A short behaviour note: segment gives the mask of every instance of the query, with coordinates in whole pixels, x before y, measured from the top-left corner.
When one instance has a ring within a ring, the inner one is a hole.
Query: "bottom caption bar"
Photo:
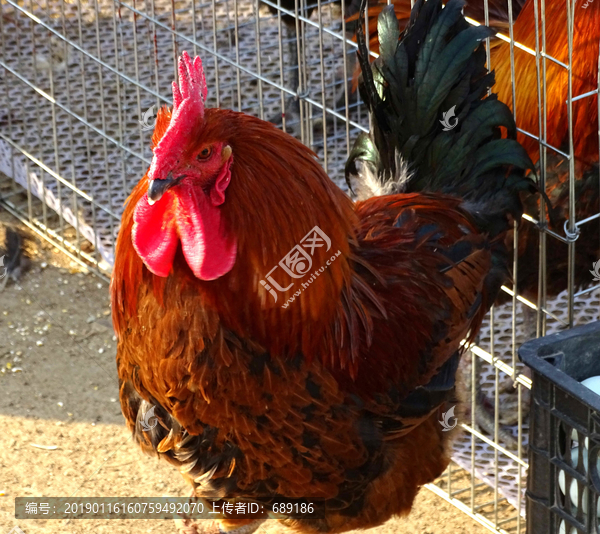
[[[15,497],[15,519],[173,519],[177,518],[208,519],[225,516],[233,518],[266,518],[272,509],[258,503],[238,502],[209,502],[191,498],[151,497],[147,498],[113,497]]]

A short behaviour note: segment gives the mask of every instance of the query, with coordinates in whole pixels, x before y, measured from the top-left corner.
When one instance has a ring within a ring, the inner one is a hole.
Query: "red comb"
[[[198,107],[195,111],[202,115],[204,110],[204,105],[207,95],[207,87],[202,65],[201,57],[196,56],[193,63],[188,53],[185,50],[180,57],[178,62],[179,82],[179,86],[173,81],[173,100],[174,112],[178,109],[182,102],[187,99]]]
[[[148,174],[149,179],[164,179],[176,164],[184,145],[182,139],[192,134],[193,130],[204,115],[205,103],[207,95],[207,86],[200,57],[196,57],[193,62],[188,53],[184,51],[178,60],[179,85],[173,81],[173,111],[168,129],[154,149],[154,156]]]

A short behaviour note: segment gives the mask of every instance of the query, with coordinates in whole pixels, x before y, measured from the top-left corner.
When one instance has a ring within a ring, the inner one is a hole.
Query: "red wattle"
[[[228,234],[222,224],[221,209],[213,205],[204,193],[196,188],[189,187],[181,190],[178,194],[179,205],[177,211],[177,224],[184,254],[187,262],[197,278],[204,280],[213,280],[227,273],[233,267],[236,258],[237,244],[236,239]]]
[[[182,248],[186,261],[196,277],[203,280],[213,280],[227,273],[235,263],[237,248],[236,239],[228,234],[223,225],[220,208],[214,205],[201,190],[181,184],[175,190],[167,191],[162,198],[152,205],[148,204],[147,194],[142,197],[135,208],[132,236],[134,247],[148,269],[157,276],[167,277],[170,272],[179,241],[181,240]]]
[[[165,277],[169,274],[177,248],[178,242],[173,206],[174,202],[173,196],[167,192],[161,199],[150,205],[146,194],[140,199],[135,208],[134,215],[134,223],[132,231],[132,239],[134,248],[149,270],[157,276]]]

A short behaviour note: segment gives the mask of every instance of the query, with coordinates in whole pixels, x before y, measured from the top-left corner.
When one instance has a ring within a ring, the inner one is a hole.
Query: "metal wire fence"
[[[170,103],[170,82],[177,76],[176,59],[183,50],[203,56],[209,89],[209,105],[237,109],[276,123],[315,150],[332,179],[343,188],[343,168],[351,143],[359,131],[368,131],[368,115],[350,81],[355,67],[355,46],[350,37],[350,23],[346,23],[348,4],[322,1],[308,7],[303,0],[295,0],[287,10],[279,0],[135,0],[125,1],[0,0],[0,204],[71,258],[108,277],[114,258],[114,247],[124,200],[150,164],[150,137],[158,106]],[[461,367],[469,408],[460,423],[465,431],[456,443],[452,464],[440,481],[428,487],[494,532],[524,532],[524,491],[527,469],[528,401],[531,382],[517,359],[517,348],[526,338],[599,318],[597,286],[576,292],[574,281],[576,236],[585,241],[598,213],[588,213],[589,221],[577,221],[573,215],[561,234],[547,228],[544,215],[525,221],[540,232],[540,282],[545,280],[548,261],[546,254],[547,239],[565,242],[567,290],[551,300],[542,282],[537,302],[530,302],[506,286],[510,301],[495,308],[486,320],[477,345],[469,351]],[[569,14],[570,30],[565,32],[568,58],[553,58],[546,48],[544,0],[535,1],[535,46],[513,42],[512,9],[508,7],[509,25],[499,39],[510,42],[511,58],[517,50],[535,58],[539,130],[522,134],[539,142],[542,163],[558,153],[566,159],[569,177],[569,213],[575,214],[577,170],[572,139],[577,136],[571,107],[582,98],[597,99],[597,64],[592,76],[596,90],[583,95],[572,95],[573,18],[585,16],[571,0],[559,0]],[[569,79],[565,96],[568,146],[552,147],[547,141],[547,75],[549,63],[564,69]],[[550,171],[543,163],[539,173],[543,187]],[[490,404],[489,416],[481,407],[483,399]],[[515,69],[510,70],[515,88]]]

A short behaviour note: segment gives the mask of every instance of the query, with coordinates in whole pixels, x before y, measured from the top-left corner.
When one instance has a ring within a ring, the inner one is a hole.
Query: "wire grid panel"
[[[170,82],[176,78],[176,59],[183,50],[203,57],[209,90],[209,104],[243,111],[277,123],[316,151],[333,180],[342,185],[343,168],[351,141],[368,125],[367,113],[347,83],[354,69],[355,46],[345,39],[344,6],[324,2],[314,11],[295,1],[295,13],[270,0],[215,0],[208,2],[157,0],[121,2],[101,1],[90,2],[50,0],[44,3],[3,1],[0,23],[1,70],[0,97],[0,171],[10,179],[0,182],[2,204],[73,256],[109,271],[114,258],[114,244],[124,200],[150,164],[150,135],[158,106],[170,103]],[[528,378],[516,360],[516,347],[533,335],[598,318],[597,290],[577,295],[571,282],[567,291],[550,301],[542,290],[536,303],[527,306],[516,300],[497,307],[482,328],[478,346],[467,353],[461,368],[468,408],[460,419],[464,432],[455,445],[454,463],[433,489],[492,531],[523,532],[524,490],[526,470]],[[542,55],[542,43],[528,52],[537,55],[540,67],[540,122],[544,124],[544,65],[554,59]],[[545,132],[528,132],[529,137],[541,139],[544,152],[566,153],[547,148]],[[565,239],[546,230],[540,249],[543,256],[545,240]],[[572,272],[575,242],[569,241],[567,253]],[[577,227],[573,217],[567,229],[573,235]],[[537,15],[540,22],[544,3],[540,0]],[[481,405],[491,404],[491,417]],[[537,317],[525,311],[538,307]],[[569,118],[570,131],[577,135]],[[544,181],[546,168],[539,173]],[[565,94],[565,102],[575,95]]]
[[[63,236],[66,222],[76,229],[76,240],[84,238],[92,244],[107,268],[113,263],[115,240],[123,204],[129,192],[147,169],[150,159],[150,139],[157,107],[171,103],[170,82],[177,77],[175,60],[183,50],[202,55],[210,91],[208,105],[232,108],[276,122],[314,149],[332,176],[339,179],[351,139],[368,118],[360,103],[346,104],[354,98],[344,82],[354,47],[342,38],[343,20],[338,6],[322,4],[317,22],[300,20],[298,26],[283,23],[281,13],[273,15],[266,6],[250,0],[222,0],[205,3],[168,1],[71,3],[54,0],[44,4],[7,2],[3,5],[2,30],[3,85],[0,96],[5,113],[0,141],[0,171],[21,185],[59,216],[56,221],[45,208],[40,215],[42,224]],[[30,198],[27,213],[33,218]]]

